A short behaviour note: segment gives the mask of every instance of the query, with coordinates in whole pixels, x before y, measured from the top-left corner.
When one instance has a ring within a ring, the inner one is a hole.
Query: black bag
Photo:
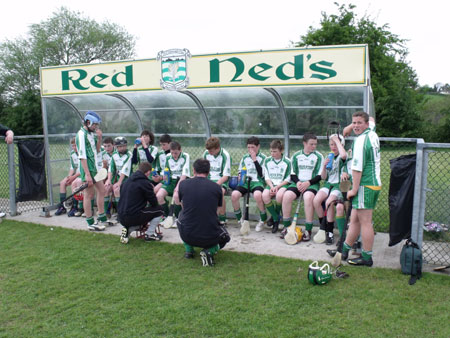
[[[417,243],[413,242],[412,239],[408,239],[404,245],[402,249],[400,257],[400,261],[402,273],[411,275],[409,282],[410,285],[413,285],[416,281],[416,280],[421,278],[422,272],[422,253]]]

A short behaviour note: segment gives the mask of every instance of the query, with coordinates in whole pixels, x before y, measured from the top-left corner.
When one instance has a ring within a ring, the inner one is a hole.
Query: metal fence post
[[[422,244],[422,236],[418,234],[422,229],[420,221],[421,208],[424,208],[425,206],[422,200],[422,188],[423,162],[423,157],[424,139],[418,139],[416,145],[416,164],[415,179],[414,192],[413,209],[412,220],[411,233],[411,237],[421,248]],[[419,241],[419,236],[420,238],[420,244]]]
[[[14,147],[14,143],[7,145],[8,157],[8,161],[9,183],[9,201],[10,215],[12,216],[16,216],[17,214],[16,195],[16,191],[15,168],[15,164]]]

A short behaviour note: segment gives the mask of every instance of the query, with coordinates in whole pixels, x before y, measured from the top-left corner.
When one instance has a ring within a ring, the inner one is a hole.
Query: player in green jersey
[[[169,134],[164,134],[160,136],[159,142],[161,149],[157,154],[156,157],[154,169],[152,173],[152,179],[155,184],[154,191],[156,195],[162,185],[161,181],[163,180],[163,173],[165,166],[166,162],[166,158],[170,153],[170,144],[172,140]]]

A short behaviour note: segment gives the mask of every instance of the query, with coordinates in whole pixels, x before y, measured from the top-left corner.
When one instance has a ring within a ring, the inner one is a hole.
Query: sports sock
[[[272,201],[270,201],[269,204],[266,205],[266,208],[272,216],[272,217],[274,221],[278,220],[279,216],[279,215],[276,210],[276,207]]]
[[[210,253],[214,255],[215,254],[219,251],[220,247],[218,244],[210,248],[205,249]]]
[[[60,193],[60,203],[62,203],[62,201],[66,199],[66,193]]]
[[[282,221],[284,228],[285,228],[289,227],[291,222],[291,218],[283,218],[283,221]]]
[[[185,246],[185,251],[187,252],[194,253],[194,247],[184,242],[183,241],[184,248]]]
[[[169,208],[167,203],[165,203],[161,205],[162,208],[164,212],[164,213],[166,217],[169,213]]]
[[[226,222],[226,215],[225,214],[221,215],[223,214],[219,214],[218,218],[219,216],[219,221],[222,222]]]
[[[94,223],[94,218],[93,217],[89,217],[85,219],[87,220],[85,221],[89,224],[87,225],[93,225]]]
[[[95,200],[93,199],[91,199],[91,205],[92,215],[94,215],[94,206]]]
[[[311,231],[313,227],[313,223],[308,222],[306,223],[305,224],[305,228],[307,231]]]
[[[275,210],[277,213],[278,214],[280,214],[282,209],[282,205],[280,203],[276,202],[274,202]]]
[[[350,244],[349,246],[345,241],[342,248],[342,253],[348,252],[351,248]]]
[[[327,222],[327,224],[326,231],[329,232],[333,232],[334,226],[334,221],[330,222]]]
[[[242,214],[241,209],[237,209],[239,210],[234,210],[234,212],[238,221],[239,220],[242,218]]]
[[[174,216],[178,218],[178,216],[182,208],[181,205],[179,205],[175,204],[174,207]]]
[[[345,217],[341,216],[337,216],[336,219],[336,221],[340,236],[342,236],[344,230],[345,224]]]
[[[366,261],[370,260],[372,256],[372,251],[368,251],[362,250],[361,255],[362,253],[362,258]]]
[[[82,211],[84,209],[83,204],[83,200],[79,200],[81,201],[78,201],[78,210]]]
[[[323,217],[318,217],[319,221],[319,225],[322,225]]]
[[[104,213],[100,214],[99,214],[97,219],[99,220],[97,221],[104,222],[107,220],[106,214]]]
[[[267,220],[267,213],[265,211],[263,212],[260,211],[260,217],[261,221],[266,222]]]

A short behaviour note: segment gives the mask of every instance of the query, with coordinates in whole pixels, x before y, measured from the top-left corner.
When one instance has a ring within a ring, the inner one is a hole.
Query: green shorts
[[[332,195],[336,196],[337,199],[343,199],[343,196],[339,188],[339,184],[333,184],[333,185],[328,182],[325,182],[324,186],[319,190],[325,192],[328,196]]]
[[[254,191],[258,191],[263,192],[264,188],[264,184],[260,181],[259,180],[257,181],[251,181],[250,184],[250,192],[253,193]],[[244,186],[239,186],[235,189],[238,190],[243,195],[247,193],[247,183],[244,188]]]
[[[319,183],[315,183],[317,184],[310,185],[307,190],[315,190],[316,192],[319,191],[320,185]],[[296,183],[292,183],[288,185],[287,188],[293,188],[297,189],[297,187]],[[289,189],[289,190],[293,191],[290,189]]]
[[[164,183],[162,184],[161,188],[167,191],[168,195],[168,196],[172,196],[175,189],[178,181],[175,179],[171,179],[170,184],[168,185]]]
[[[80,164],[80,177],[83,182],[86,182],[86,174],[82,166]],[[90,174],[92,179],[94,178],[97,173],[97,170],[95,169],[91,170],[90,169]]]
[[[360,186],[357,194],[353,199],[352,203],[352,207],[355,209],[374,209],[376,205],[380,191],[381,190],[374,190],[369,188],[365,186]]]

